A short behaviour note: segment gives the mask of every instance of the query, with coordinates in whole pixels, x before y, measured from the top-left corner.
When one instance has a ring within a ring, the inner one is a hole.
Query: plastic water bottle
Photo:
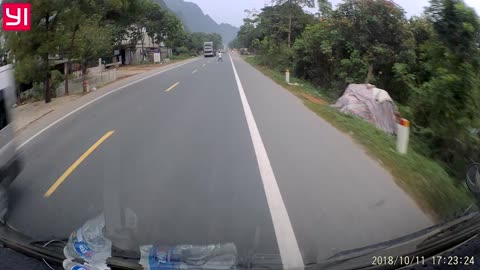
[[[147,270],[181,269],[216,269],[220,270],[225,269],[230,269],[236,265],[237,257],[237,253],[236,246],[232,243],[228,243],[226,244],[221,244],[200,246],[192,245],[179,245],[172,247],[164,247],[156,245],[142,246],[141,248],[141,257],[140,264]]]
[[[91,270],[90,268],[81,264],[77,263],[74,262],[69,260],[65,260],[63,263],[63,268],[66,270]]]
[[[106,260],[111,256],[111,250],[112,242],[104,236],[103,230],[105,226],[105,220],[103,214],[88,221],[80,228],[70,234],[68,243],[64,249],[64,254],[66,258],[73,258],[82,259],[88,263],[94,265],[96,264],[101,265],[105,264]]]
[[[67,259],[63,263],[63,268],[66,270],[100,270],[109,269],[108,267],[106,268],[98,266],[83,265],[79,263],[77,263]]]

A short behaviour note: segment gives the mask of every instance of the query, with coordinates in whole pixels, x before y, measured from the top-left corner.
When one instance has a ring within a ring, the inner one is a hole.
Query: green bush
[[[189,54],[190,52],[188,48],[184,46],[176,48],[176,53],[177,55],[184,54]]]
[[[478,71],[480,67],[480,52],[478,46],[480,39],[480,24],[479,19],[472,8],[467,7],[462,1],[453,5],[453,0],[435,0],[427,10],[427,17],[430,28],[423,26],[425,22],[416,22],[418,32],[430,32],[427,39],[422,39],[417,46],[418,59],[416,65],[408,69],[402,68],[402,73],[403,78],[411,88],[411,97],[408,104],[412,109],[412,119],[415,126],[414,134],[424,145],[428,145],[430,155],[441,163],[449,173],[460,179],[464,177],[466,167],[471,160],[480,161],[480,141],[478,135],[472,133],[472,129],[480,127],[480,77]],[[438,14],[451,14],[448,16],[438,16]]]
[[[39,101],[43,99],[44,97],[44,84],[42,83],[34,83],[33,85],[31,98],[35,101]]]
[[[64,80],[64,76],[61,72],[57,70],[53,70],[52,72],[51,70],[51,83],[50,87],[52,91],[55,91],[61,84]]]
[[[288,48],[286,44],[278,44],[274,42],[268,37],[263,40],[259,46],[260,48],[260,52],[259,56],[260,64],[273,68],[278,71],[284,71],[287,69],[293,69],[293,50]]]

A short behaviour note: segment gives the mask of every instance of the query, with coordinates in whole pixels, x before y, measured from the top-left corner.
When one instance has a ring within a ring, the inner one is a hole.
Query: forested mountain
[[[239,29],[229,24],[223,23],[219,24],[213,20],[210,16],[205,14],[198,5],[194,3],[181,0],[154,0],[161,5],[166,7],[176,14],[183,23],[186,30],[190,32],[218,33],[222,36],[224,44],[227,44],[235,38]]]

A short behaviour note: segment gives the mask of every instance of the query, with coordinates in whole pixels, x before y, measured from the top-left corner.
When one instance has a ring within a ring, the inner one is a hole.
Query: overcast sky
[[[270,4],[272,0],[185,0],[188,1],[197,3],[204,12],[209,15],[218,23],[229,23],[238,27],[243,24],[243,19],[245,16],[244,9],[255,9],[259,10],[264,7],[265,2]],[[427,6],[429,1],[427,0],[393,0],[398,4],[404,8],[408,16],[421,14],[425,6]],[[464,0],[469,6],[474,7],[478,14],[480,14],[480,0]],[[335,5],[342,0],[330,0]]]

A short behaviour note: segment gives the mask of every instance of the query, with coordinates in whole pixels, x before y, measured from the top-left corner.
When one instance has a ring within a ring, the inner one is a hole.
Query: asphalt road
[[[139,81],[94,102],[52,126],[26,144],[21,149],[26,160],[24,170],[11,188],[11,208],[7,223],[37,240],[62,239],[87,220],[101,213],[105,214],[109,235],[124,239],[126,228],[132,230],[135,245],[157,242],[168,245],[184,243],[198,244],[234,242],[241,256],[256,254],[275,254],[287,266],[313,262],[327,257],[338,251],[365,246],[396,238],[431,225],[431,221],[394,182],[391,176],[348,137],[311,112],[296,98],[236,56],[225,54],[223,63],[217,63],[215,58],[203,58]]]

